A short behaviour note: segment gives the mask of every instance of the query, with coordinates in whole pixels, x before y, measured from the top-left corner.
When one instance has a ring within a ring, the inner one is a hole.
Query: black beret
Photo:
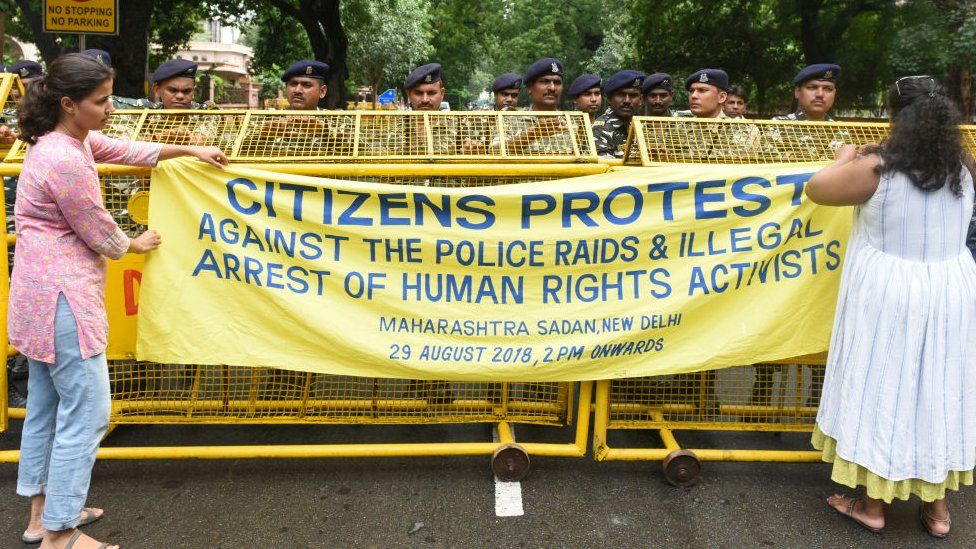
[[[108,67],[112,67],[112,61],[111,57],[109,53],[103,50],[97,49],[87,49],[83,51],[82,50],[81,54],[90,57],[100,62]]]
[[[429,63],[416,68],[408,74],[404,84],[404,89],[407,90],[411,89],[417,85],[434,83],[441,81],[441,65],[438,63]]]
[[[34,61],[22,60],[8,67],[7,72],[17,74],[22,78],[31,78],[43,76],[43,70],[40,64]]]
[[[686,90],[690,90],[692,83],[704,83],[716,86],[721,90],[726,90],[729,82],[728,74],[724,70],[718,69],[701,69],[688,77],[685,81],[685,86]]]
[[[644,78],[642,85],[642,92],[646,95],[652,90],[658,88],[666,89],[670,91],[673,90],[673,78],[668,73],[654,73]]]
[[[602,80],[599,76],[590,74],[583,74],[573,81],[569,89],[570,96],[577,97],[586,91],[595,88],[599,89],[602,84]]]
[[[491,92],[497,92],[505,89],[516,88],[521,88],[522,76],[516,73],[505,73],[496,78],[491,87]]]
[[[640,90],[644,79],[647,76],[642,72],[634,70],[621,70],[609,78],[604,88],[604,93],[608,96],[621,89],[626,88],[635,88]]]
[[[283,73],[281,78],[285,83],[291,78],[297,76],[302,76],[319,79],[325,81],[328,77],[330,66],[326,63],[315,60],[301,60],[288,67]]]
[[[841,71],[841,66],[834,64],[814,64],[806,67],[797,73],[793,80],[794,85],[798,85],[810,80],[825,80],[835,82]]]
[[[525,84],[529,84],[539,77],[551,74],[560,76],[564,76],[564,70],[560,60],[553,58],[547,57],[538,60],[531,64],[526,72],[524,79]]]
[[[152,80],[155,83],[159,83],[167,79],[175,77],[180,77],[195,78],[197,69],[197,64],[189,60],[177,59],[172,59],[161,64],[153,73]]]

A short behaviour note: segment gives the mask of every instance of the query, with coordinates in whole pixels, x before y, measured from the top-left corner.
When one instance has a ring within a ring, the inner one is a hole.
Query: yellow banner
[[[686,166],[624,169],[594,176],[495,187],[445,188],[376,184],[299,176],[234,167],[222,172],[192,160],[164,162],[152,175],[151,226],[162,234],[163,246],[146,258],[138,325],[137,357],[158,362],[267,366],[347,375],[462,380],[581,380],[675,373],[783,359],[827,350],[845,242],[850,229],[850,209],[816,207],[802,195],[814,166]]]

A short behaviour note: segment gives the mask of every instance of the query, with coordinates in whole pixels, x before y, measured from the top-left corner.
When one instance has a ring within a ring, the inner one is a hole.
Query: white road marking
[[[512,517],[524,515],[524,511],[522,499],[522,494],[521,483],[517,481],[513,482],[507,482],[500,480],[496,475],[495,480],[495,508],[496,516],[501,517]],[[497,428],[493,428],[493,441],[498,442],[499,438]],[[512,427],[512,432],[514,436],[514,427]]]

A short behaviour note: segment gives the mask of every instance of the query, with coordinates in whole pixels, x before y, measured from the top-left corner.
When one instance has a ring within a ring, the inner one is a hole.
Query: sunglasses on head
[[[928,86],[930,93],[934,91],[936,87],[935,79],[931,76],[927,75],[914,75],[912,76],[906,76],[898,79],[895,82],[896,93],[900,96],[901,94],[900,88],[900,84],[906,81],[913,80],[925,80],[929,81],[929,86]]]

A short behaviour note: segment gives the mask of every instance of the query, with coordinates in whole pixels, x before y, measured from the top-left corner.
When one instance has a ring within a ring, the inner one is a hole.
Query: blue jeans
[[[29,359],[28,399],[22,435],[17,487],[18,495],[30,497],[42,494],[47,495],[41,525],[50,532],[76,528],[86,500],[93,466],[99,444],[108,427],[111,401],[107,364],[104,353],[87,359],[81,359],[76,320],[64,295],[59,294],[54,327],[56,363],[52,364]]]

